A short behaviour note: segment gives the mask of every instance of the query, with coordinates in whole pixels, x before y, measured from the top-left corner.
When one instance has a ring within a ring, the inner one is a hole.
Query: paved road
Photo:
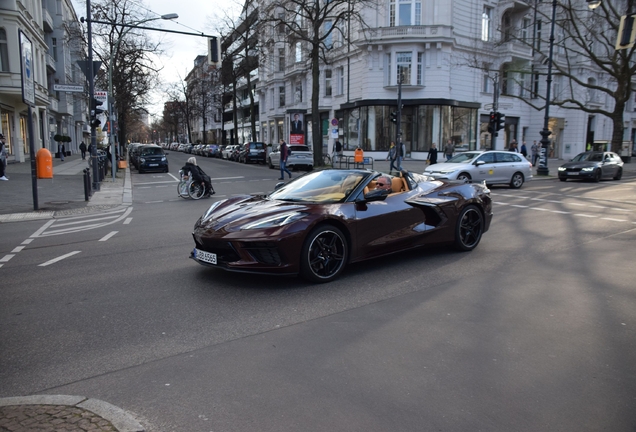
[[[267,168],[207,160],[204,167],[215,179],[217,194],[212,200],[188,201],[177,198],[174,180],[163,174],[131,175],[133,190],[132,212],[113,224],[36,238],[2,268],[3,301],[0,307],[0,339],[4,344],[0,363],[0,396],[39,394],[83,395],[109,402],[133,414],[147,431],[187,431],[462,430],[631,430],[636,422],[634,411],[636,349],[633,344],[636,312],[631,265],[636,217],[636,185],[632,179],[601,184],[551,181],[532,182],[520,190],[493,187],[496,213],[492,228],[476,251],[464,255],[444,249],[408,253],[349,267],[340,280],[317,287],[295,278],[273,278],[216,272],[187,260],[193,222],[211,202],[223,195],[270,189],[277,180]],[[21,244],[48,224],[48,220],[5,224],[2,252]],[[78,253],[46,266],[41,265],[74,252]]]

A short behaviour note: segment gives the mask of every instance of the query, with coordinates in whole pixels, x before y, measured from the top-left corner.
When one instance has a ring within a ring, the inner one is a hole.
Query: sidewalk
[[[85,201],[83,171],[88,165],[88,160],[82,160],[80,155],[66,156],[63,162],[58,159],[53,159],[53,179],[37,179],[37,191],[38,211],[34,208],[33,185],[30,162],[9,164],[5,172],[10,181],[0,182],[0,223],[23,220],[47,219],[66,215],[96,212],[122,205],[132,205],[132,186],[129,169],[118,171],[114,182],[110,174],[101,182],[99,191],[94,192],[89,201]]]

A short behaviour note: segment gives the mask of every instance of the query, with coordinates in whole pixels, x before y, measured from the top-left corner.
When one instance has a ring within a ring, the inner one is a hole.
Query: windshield
[[[464,152],[459,154],[458,154],[450,159],[445,163],[465,163],[473,161],[473,160],[482,153],[478,152]]]
[[[323,170],[309,173],[286,185],[280,189],[270,194],[270,198],[276,200],[304,202],[334,203],[344,201],[362,181],[365,178],[371,174],[357,171],[335,170]]]
[[[142,156],[157,155],[163,155],[163,150],[160,148],[144,148],[141,153]]]
[[[577,162],[587,161],[594,162],[598,162],[602,161],[603,154],[601,153],[589,153],[585,152],[587,153],[582,153],[576,156],[575,157],[575,158],[571,160]]]

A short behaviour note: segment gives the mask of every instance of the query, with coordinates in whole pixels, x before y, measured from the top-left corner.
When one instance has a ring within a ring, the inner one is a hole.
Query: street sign
[[[94,97],[99,101],[106,103],[108,99],[108,92],[106,91],[95,90],[94,93]]]
[[[35,91],[33,69],[33,50],[32,43],[28,37],[21,31],[19,31],[21,58],[21,71],[22,91],[23,101],[30,106],[35,106]]]
[[[84,87],[81,85],[76,85],[58,84],[54,84],[54,90],[56,91],[71,92],[84,92]]]

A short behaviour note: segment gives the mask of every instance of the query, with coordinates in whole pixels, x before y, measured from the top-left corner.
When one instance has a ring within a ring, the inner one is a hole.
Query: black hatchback
[[[137,149],[138,155],[138,159],[137,168],[140,174],[141,173],[152,171],[161,172],[169,172],[169,167],[167,157],[162,148],[156,145],[144,145]]]
[[[267,145],[262,142],[249,142],[242,145],[239,157],[239,161],[245,163],[250,163],[254,162],[264,164],[266,163],[266,153]]]

